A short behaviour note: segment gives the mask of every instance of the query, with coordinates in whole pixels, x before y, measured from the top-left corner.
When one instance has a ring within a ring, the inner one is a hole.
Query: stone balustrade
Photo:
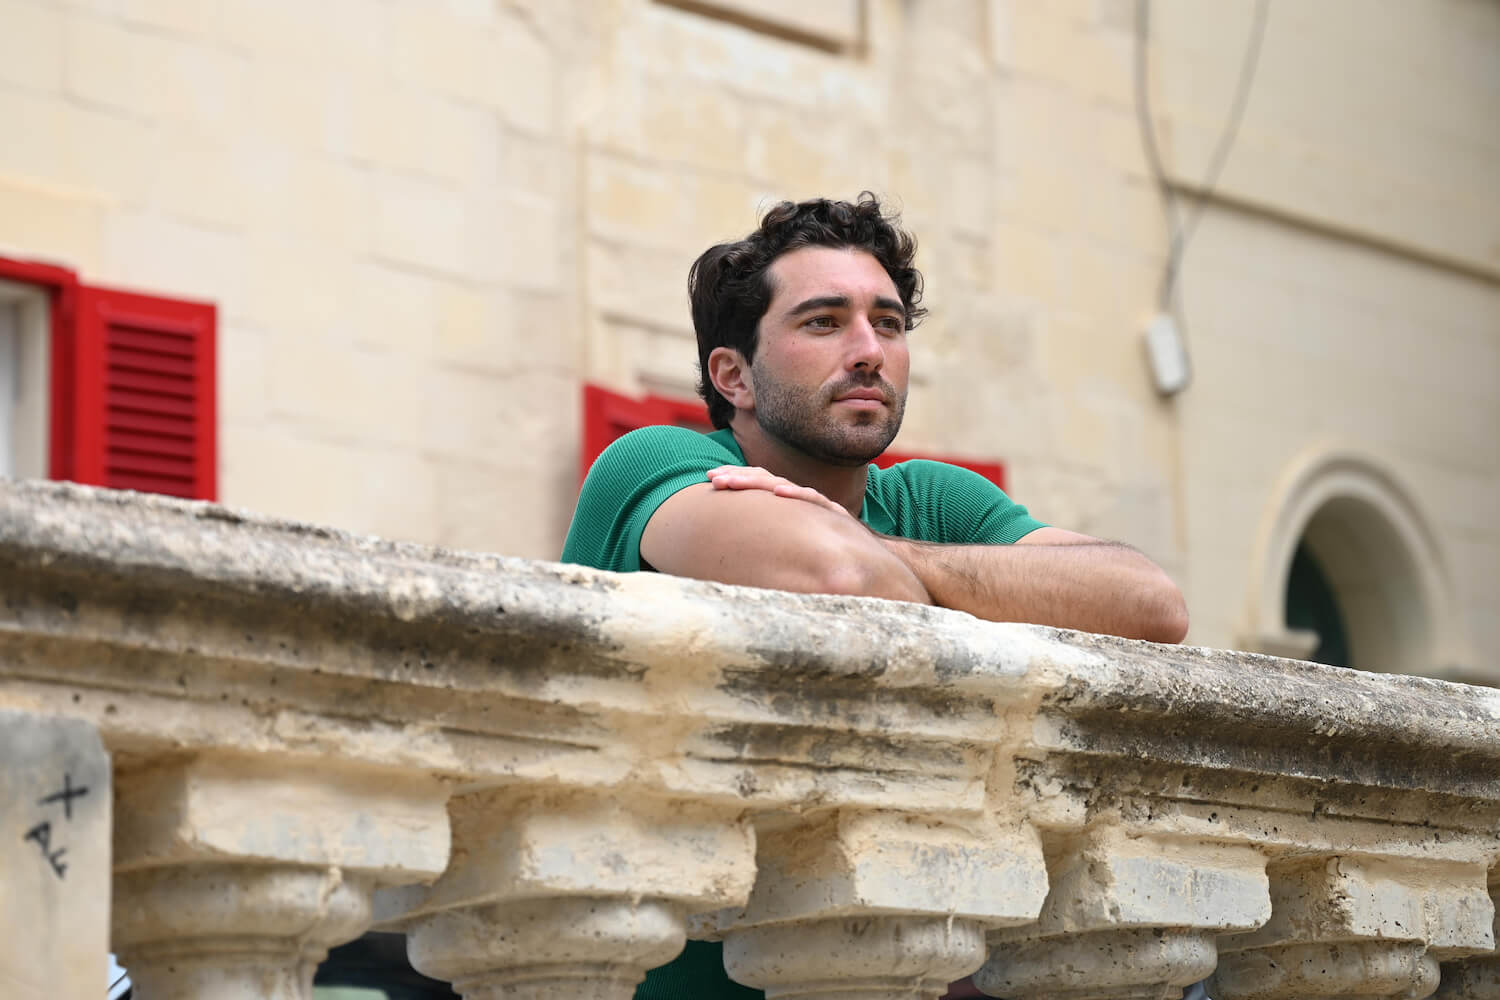
[[[987,993],[1027,1000],[1165,998],[1208,976],[1214,999],[1500,997],[1494,901],[1500,886],[1500,692],[1411,677],[1364,674],[1244,653],[1169,647],[1030,626],[989,624],[958,613],[873,600],[809,597],[393,544],[186,503],[56,484],[0,484],[0,721],[9,759],[56,763],[7,770],[0,856],[0,983],[6,996],[103,996],[105,948],[119,952],[144,1000],[302,998],[325,950],[375,927],[405,931],[412,964],[472,999],[627,998],[645,970],[673,958],[688,936],[722,939],[729,974],[778,998],[930,998],[969,973]],[[33,813],[69,802],[44,791],[87,770],[37,734],[51,725],[71,747],[100,738],[112,764],[93,774],[94,796],[40,844]],[[65,833],[76,868],[58,876],[53,861]],[[98,973],[59,955],[98,954]]]

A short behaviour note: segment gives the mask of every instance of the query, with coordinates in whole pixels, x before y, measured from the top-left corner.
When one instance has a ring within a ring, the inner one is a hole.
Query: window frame
[[[186,485],[175,495],[190,499],[217,500],[217,311],[213,303],[130,291],[83,283],[72,269],[50,263],[0,256],[0,280],[37,289],[47,298],[49,344],[47,474],[48,478],[116,488],[108,460],[112,442],[107,403],[111,339],[124,327],[137,326],[146,332],[192,337],[193,357],[189,379],[192,432],[185,437],[190,473],[177,478]]]

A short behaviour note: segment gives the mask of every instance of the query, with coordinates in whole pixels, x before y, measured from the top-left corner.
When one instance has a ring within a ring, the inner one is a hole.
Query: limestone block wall
[[[1183,266],[1179,304],[1196,381],[1173,402],[1153,391],[1139,335],[1155,308],[1169,235],[1138,123],[1133,0],[820,0],[816,4],[730,0],[347,0],[311,5],[285,0],[0,0],[0,253],[55,260],[102,284],[212,300],[220,306],[220,496],[229,503],[383,535],[535,557],[557,554],[576,489],[580,384],[689,396],[695,373],[684,289],[687,265],[710,242],[743,234],[772,199],[876,190],[898,204],[920,239],[932,317],[913,337],[914,385],[900,448],[1004,461],[1014,494],[1049,522],[1134,543],[1162,562],[1188,590],[1195,642],[1265,648],[1280,623],[1260,593],[1277,588],[1288,543],[1269,542],[1297,464],[1351,452],[1398,486],[1426,539],[1427,573],[1445,595],[1409,668],[1480,678],[1500,657],[1496,584],[1500,403],[1500,218],[1487,186],[1500,169],[1496,134],[1500,16],[1493,4],[1438,0],[1371,17],[1356,0],[1307,5],[1272,1],[1244,123]],[[1181,193],[1199,189],[1228,113],[1259,0],[1152,0],[1148,84],[1168,182]]]
[[[1196,634],[1240,646],[1253,644],[1244,588],[1261,586],[1268,523],[1285,499],[1281,482],[1300,464],[1338,451],[1358,455],[1405,496],[1428,536],[1434,589],[1447,591],[1426,614],[1440,637],[1414,667],[1493,681],[1500,636],[1494,616],[1500,547],[1492,515],[1500,504],[1500,205],[1492,195],[1500,159],[1500,11],[1492,5],[1441,3],[1405,6],[1368,18],[1352,3],[1270,6],[1259,67],[1238,139],[1184,265],[1180,293],[1198,383],[1176,403]],[[1190,192],[1206,173],[1215,130],[1233,90],[1240,45],[1252,26],[1252,4],[1212,12],[1191,2],[1155,4],[1164,152],[1173,181]],[[1390,595],[1388,615],[1419,617],[1410,600]]]
[[[570,157],[558,122],[566,29],[560,5],[339,2],[74,3],[5,0],[0,15],[0,252],[63,262],[93,282],[213,301],[220,307],[221,496],[250,508],[312,517],[383,535],[544,554],[556,548],[570,500],[576,427]]]

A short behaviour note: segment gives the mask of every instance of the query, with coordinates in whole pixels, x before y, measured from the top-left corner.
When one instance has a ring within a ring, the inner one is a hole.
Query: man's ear
[[[709,354],[707,369],[709,378],[715,389],[736,409],[754,409],[754,392],[749,373],[749,367],[739,350],[726,347],[717,347]]]

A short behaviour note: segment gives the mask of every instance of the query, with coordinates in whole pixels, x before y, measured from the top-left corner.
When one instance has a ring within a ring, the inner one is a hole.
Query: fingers
[[[730,466],[726,465],[709,470],[706,475],[711,479],[728,476],[753,476],[775,478],[780,479],[762,467],[736,466]]]
[[[790,483],[777,485],[772,491],[775,495],[804,501],[823,507],[829,511],[847,516],[848,512],[840,505],[813,489]]]
[[[848,515],[848,511],[813,488],[802,486],[759,467],[720,466],[707,472],[708,478],[716,490],[730,489],[734,490],[757,489],[768,491],[776,495],[815,504],[835,513]]]
[[[746,467],[724,466],[708,471],[707,476],[716,489],[762,489],[770,491],[780,484],[791,484],[783,477],[776,476],[759,467]]]

